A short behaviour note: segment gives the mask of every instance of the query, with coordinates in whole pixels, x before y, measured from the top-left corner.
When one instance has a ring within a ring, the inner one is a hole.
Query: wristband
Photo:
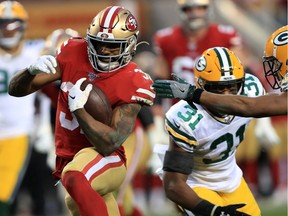
[[[192,102],[194,102],[198,104],[200,104],[200,100],[201,94],[202,94],[204,90],[199,88],[195,89],[195,90],[192,97]]]

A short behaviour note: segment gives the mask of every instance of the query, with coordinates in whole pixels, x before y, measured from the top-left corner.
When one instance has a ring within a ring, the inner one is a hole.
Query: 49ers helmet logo
[[[274,44],[279,46],[283,45],[288,44],[288,31],[284,31],[282,32],[275,37],[273,42]]]
[[[138,24],[135,17],[131,14],[127,17],[126,21],[125,25],[126,25],[127,30],[132,31],[134,31],[138,28]]]

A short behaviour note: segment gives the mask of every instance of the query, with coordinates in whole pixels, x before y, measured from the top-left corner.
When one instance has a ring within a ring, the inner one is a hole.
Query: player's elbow
[[[9,84],[8,89],[8,94],[11,96],[18,97],[22,97],[28,95],[29,93],[25,87],[21,86],[12,80]]]
[[[96,147],[97,151],[98,152],[105,157],[111,155],[115,150],[116,149],[112,147],[109,145],[105,145],[107,146]]]
[[[164,178],[164,188],[165,194],[167,198],[173,201],[175,200],[175,198],[179,192],[179,188],[176,183],[175,181],[165,180]]]
[[[16,89],[17,89],[11,81],[8,87],[8,94],[11,96],[15,96],[15,97],[19,96],[19,95]]]
[[[105,157],[110,155],[114,152],[119,148],[119,145],[112,142],[102,142],[101,145],[98,145],[98,143],[95,145],[94,146],[96,147],[97,151],[98,152]]]

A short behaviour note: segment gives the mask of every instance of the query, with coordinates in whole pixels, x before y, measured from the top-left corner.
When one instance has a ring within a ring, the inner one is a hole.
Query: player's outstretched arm
[[[49,55],[45,55],[40,57],[31,65],[28,68],[18,72],[11,80],[9,84],[9,95],[19,97],[27,95],[36,91],[43,87],[45,85],[61,78],[61,75],[59,67],[57,67],[57,62],[55,57]]]
[[[189,103],[195,103],[200,104],[208,108],[215,110],[216,112],[247,117],[264,117],[282,115],[287,115],[287,92],[284,92],[278,95],[274,94],[256,97],[249,97],[233,95],[228,95],[214,94],[197,88],[174,75],[174,80],[156,80],[153,85],[154,90],[156,91],[156,95],[161,98],[174,98],[186,100]]]
[[[198,102],[202,105],[209,108],[212,108],[218,112],[247,117],[264,117],[282,115],[287,115],[287,92],[284,92],[278,95],[276,94],[266,95],[252,98],[250,97],[231,95],[223,95],[215,94],[203,91]]]

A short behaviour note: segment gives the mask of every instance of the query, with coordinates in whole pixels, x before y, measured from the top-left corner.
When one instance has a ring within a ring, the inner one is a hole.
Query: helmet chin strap
[[[114,62],[112,62],[106,63],[99,60],[98,59],[97,63],[99,67],[103,70],[103,73],[107,73],[112,72],[110,71],[116,68],[120,66],[118,65],[120,65],[118,61]]]

